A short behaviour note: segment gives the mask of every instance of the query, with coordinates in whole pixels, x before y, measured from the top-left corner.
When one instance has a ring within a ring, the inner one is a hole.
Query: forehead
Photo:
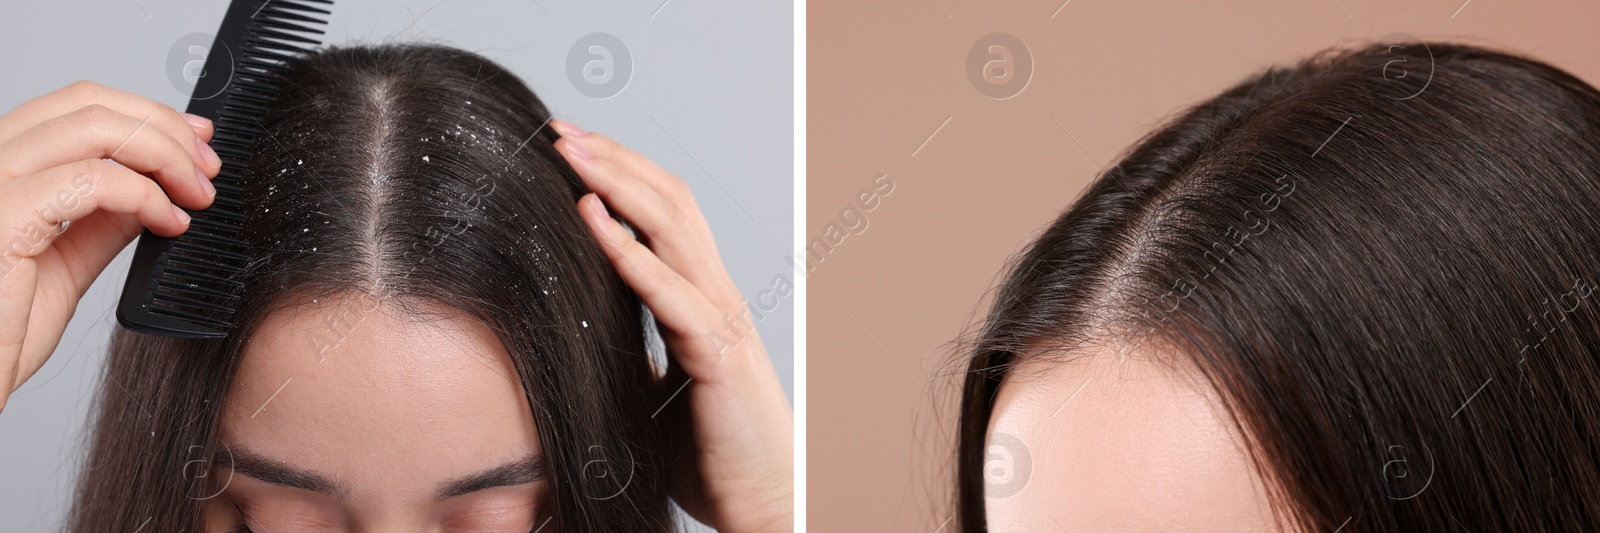
[[[437,306],[426,309],[428,316],[362,298],[334,298],[271,314],[251,338],[228,396],[222,428],[223,439],[261,454],[293,461],[296,466],[335,474],[354,487],[407,487],[414,478],[416,490],[432,490],[432,483],[483,465],[538,451],[531,410],[506,350],[489,329],[464,314]]]
[[[1044,357],[1027,360],[1010,373],[997,394],[988,433],[984,466],[986,514],[991,531],[1138,530],[1271,531],[1269,500],[1222,405],[1195,371],[1175,368],[1169,355],[1151,352],[1117,354],[1108,348],[1092,348],[1065,358]]]

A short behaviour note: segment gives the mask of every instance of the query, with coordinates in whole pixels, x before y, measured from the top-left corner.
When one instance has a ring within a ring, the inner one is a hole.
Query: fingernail
[[[196,167],[197,179],[201,187],[211,199],[215,199],[216,191],[210,179],[200,170]]]
[[[196,128],[207,128],[211,125],[212,121],[200,116],[188,113],[180,113],[184,120]]]
[[[552,126],[564,137],[582,137],[588,134],[587,132],[573,123],[560,119],[552,120]]]
[[[591,193],[589,200],[592,204],[595,212],[596,220],[592,224],[596,226],[596,230],[609,239],[618,239],[616,223],[611,216],[603,201],[595,194]]]
[[[217,153],[198,137],[196,137],[196,145],[199,152],[209,165],[214,166],[219,166],[221,162]]]
[[[188,226],[191,220],[191,216],[180,208],[175,205],[172,208],[175,215],[183,225]]]
[[[568,138],[567,142],[564,143],[573,154],[583,159],[593,159],[593,154],[583,147],[580,143]]]

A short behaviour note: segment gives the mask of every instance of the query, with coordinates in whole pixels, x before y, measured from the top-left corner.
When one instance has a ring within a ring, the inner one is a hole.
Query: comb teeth
[[[242,238],[244,216],[242,173],[261,132],[260,117],[267,111],[287,69],[284,63],[316,47],[330,11],[314,4],[332,5],[332,0],[236,0],[231,3],[204,64],[204,72],[229,75],[200,77],[193,94],[215,96],[191,98],[187,112],[213,120],[216,132],[211,144],[222,161],[222,170],[213,181],[218,193],[211,208],[193,212],[189,230],[175,238],[160,237],[146,230],[141,234],[117,310],[118,320],[125,329],[146,334],[193,338],[222,338],[233,326],[228,320],[245,287],[239,278],[252,259],[248,244]]]

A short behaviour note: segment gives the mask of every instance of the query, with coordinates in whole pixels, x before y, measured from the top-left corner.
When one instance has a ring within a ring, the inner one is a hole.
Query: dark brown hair
[[[1128,349],[1155,343],[1174,348],[1197,367],[1226,403],[1273,495],[1280,521],[1301,530],[1395,531],[1600,531],[1600,296],[1600,93],[1573,76],[1537,61],[1465,45],[1413,42],[1325,52],[1290,67],[1269,69],[1196,106],[1150,135],[1091,185],[1015,262],[969,352],[961,400],[957,460],[957,521],[962,531],[985,531],[983,462],[994,395],[1012,367],[1029,357],[1065,357],[1086,342],[1107,342]]]
[[[265,131],[246,170],[247,238],[257,252],[244,277],[248,290],[238,305],[236,334],[221,340],[182,340],[115,331],[93,429],[92,443],[71,515],[71,531],[189,531],[197,528],[206,467],[216,451],[221,408],[251,332],[271,311],[320,299],[357,294],[424,312],[428,304],[443,304],[467,313],[493,330],[510,354],[534,415],[552,489],[545,511],[558,531],[666,531],[674,528],[665,478],[664,433],[651,414],[665,399],[648,359],[644,308],[610,265],[573,206],[587,188],[552,146],[558,135],[546,125],[550,113],[517,77],[479,55],[430,44],[327,48],[293,63],[263,125]]]

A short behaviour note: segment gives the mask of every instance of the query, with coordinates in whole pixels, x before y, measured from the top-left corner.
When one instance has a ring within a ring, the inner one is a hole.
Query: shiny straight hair
[[[246,172],[247,238],[256,254],[244,275],[247,290],[234,315],[236,334],[216,341],[145,336],[118,329],[114,336],[70,521],[72,532],[198,530],[202,501],[210,493],[205,472],[219,451],[217,432],[224,401],[252,332],[269,313],[322,299],[358,296],[420,313],[437,304],[457,309],[490,327],[508,351],[533,412],[551,486],[545,513],[555,531],[668,531],[674,529],[667,489],[667,436],[651,413],[665,399],[646,350],[646,315],[637,296],[622,282],[574,208],[587,187],[551,145],[559,136],[546,125],[551,113],[517,77],[479,55],[436,45],[394,44],[323,49],[291,64]]]
[[[1466,45],[1412,42],[1327,51],[1288,67],[1267,70],[1188,110],[1150,135],[1100,177],[1016,259],[982,326],[967,346],[956,458],[958,526],[966,532],[986,531],[983,466],[994,396],[1013,366],[1034,356],[1065,360],[1088,343],[1106,343],[1126,351],[1160,345],[1199,370],[1223,400],[1271,494],[1278,524],[1293,530],[1410,531],[1600,531],[1600,297],[1593,294],[1600,283],[1600,92],[1569,74],[1537,61]]]

